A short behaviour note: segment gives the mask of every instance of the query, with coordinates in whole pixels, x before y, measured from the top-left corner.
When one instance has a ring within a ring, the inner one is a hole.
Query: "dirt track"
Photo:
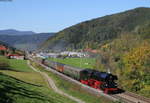
[[[85,102],[79,99],[69,95],[57,88],[57,87],[54,82],[47,74],[36,69],[32,66],[31,67],[29,60],[27,63],[30,67],[31,68],[36,72],[40,73],[45,79],[48,83],[48,86],[54,90],[56,92],[69,98],[73,100],[74,101],[76,101],[78,103],[85,103]]]

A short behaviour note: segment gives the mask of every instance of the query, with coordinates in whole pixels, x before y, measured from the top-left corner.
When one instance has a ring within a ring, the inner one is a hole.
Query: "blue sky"
[[[65,28],[78,23],[95,18],[119,12],[131,9],[138,7],[150,7],[150,0],[12,0],[12,2],[0,2],[0,30],[5,29],[14,29],[27,31],[32,30],[30,31],[41,32],[57,32]]]

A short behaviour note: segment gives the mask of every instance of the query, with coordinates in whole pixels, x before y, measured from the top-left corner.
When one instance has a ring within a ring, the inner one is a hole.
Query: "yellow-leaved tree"
[[[125,84],[124,82],[124,87],[130,88],[132,91],[139,92],[146,88],[148,87],[146,86],[150,86],[150,43],[145,41],[146,42],[142,43],[139,47],[135,48],[134,47],[131,51],[124,55],[123,60],[124,66],[124,70],[123,77],[125,78],[126,82]],[[149,91],[150,93],[150,90]]]

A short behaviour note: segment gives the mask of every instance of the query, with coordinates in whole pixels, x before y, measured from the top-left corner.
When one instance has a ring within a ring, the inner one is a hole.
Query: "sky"
[[[150,7],[150,0],[11,0],[13,1],[5,0],[0,0],[0,30],[7,29],[15,29],[25,31],[44,32],[57,32],[62,30],[68,27],[84,21],[89,20],[107,15],[108,15],[121,12],[126,10],[133,9],[139,7]]]

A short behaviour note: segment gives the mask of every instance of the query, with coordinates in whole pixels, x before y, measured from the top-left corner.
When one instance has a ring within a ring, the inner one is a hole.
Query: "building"
[[[7,48],[5,46],[1,45],[0,46],[0,55],[6,55],[7,51]]]
[[[56,58],[59,57],[60,54],[58,53],[48,53],[47,56],[52,58]]]
[[[69,57],[81,57],[79,58],[84,57],[89,57],[89,55],[87,53],[83,52],[75,52],[66,51],[59,53],[62,55],[67,55]]]
[[[24,60],[25,56],[17,54],[9,54],[6,56],[10,59],[13,59]]]
[[[5,46],[1,45],[0,46],[0,50],[6,51],[7,49]]]

